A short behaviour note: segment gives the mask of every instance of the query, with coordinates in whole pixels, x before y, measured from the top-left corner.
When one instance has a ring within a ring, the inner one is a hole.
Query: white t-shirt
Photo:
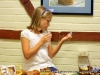
[[[37,69],[35,70],[39,70],[43,68],[50,67],[55,67],[54,64],[53,64],[51,59],[48,55],[48,51],[47,44],[43,44],[45,45],[42,45],[36,54],[32,56],[29,60],[26,60],[24,57],[23,68],[24,70],[31,71]],[[30,49],[36,45],[38,43],[36,42],[40,42],[39,41],[43,35],[42,33],[40,34],[36,34],[27,29],[28,30],[23,30],[21,33],[21,37],[25,37],[26,38],[30,41]]]

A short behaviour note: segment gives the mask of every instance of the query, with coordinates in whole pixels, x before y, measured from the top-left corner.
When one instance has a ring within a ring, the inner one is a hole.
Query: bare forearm
[[[58,44],[54,49],[50,49],[49,54],[50,58],[53,58],[57,53],[60,49],[62,45],[65,41],[69,40],[73,37],[69,34],[67,35],[61,39],[61,40]]]
[[[26,55],[25,56],[26,59],[28,59],[35,54],[36,54],[36,53],[43,44],[40,40],[34,47],[29,50],[28,51]]]
[[[62,39],[53,50],[52,49],[51,56],[49,57],[53,58],[57,53],[60,49],[63,43]]]

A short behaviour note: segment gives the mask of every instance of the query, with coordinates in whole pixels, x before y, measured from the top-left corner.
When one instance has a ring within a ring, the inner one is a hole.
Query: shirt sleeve
[[[24,37],[28,39],[29,39],[29,36],[27,31],[25,30],[23,30],[20,35],[20,37]]]

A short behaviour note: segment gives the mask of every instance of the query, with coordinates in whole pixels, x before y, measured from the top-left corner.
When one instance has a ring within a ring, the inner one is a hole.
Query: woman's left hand
[[[61,39],[63,42],[68,41],[66,40],[71,40],[72,38],[72,36],[69,32],[66,36]]]

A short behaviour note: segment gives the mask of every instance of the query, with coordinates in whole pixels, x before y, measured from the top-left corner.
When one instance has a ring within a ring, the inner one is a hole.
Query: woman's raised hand
[[[66,40],[71,40],[72,38],[72,36],[69,32],[66,36],[61,39],[63,42],[68,41]]]
[[[45,34],[41,39],[41,42],[44,43],[51,41],[52,35],[51,33],[49,33]]]

